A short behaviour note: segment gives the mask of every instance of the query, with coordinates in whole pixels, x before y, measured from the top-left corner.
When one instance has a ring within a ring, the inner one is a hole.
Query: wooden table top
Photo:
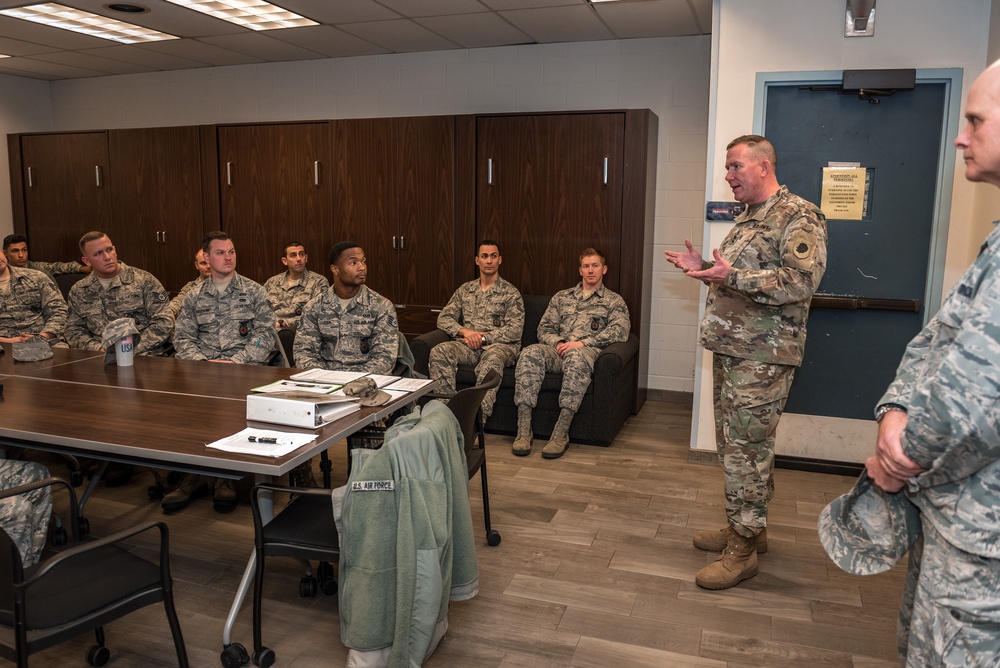
[[[181,470],[263,474],[276,477],[347,436],[417,398],[433,386],[378,408],[364,408],[315,431],[246,421],[246,396],[252,388],[291,376],[293,369],[137,356],[133,367],[104,366],[102,354],[55,348],[53,359],[29,363],[13,362],[8,345],[0,359],[0,381],[4,386],[0,399],[0,438],[9,444],[81,454],[134,463],[156,464]],[[204,445],[237,432],[248,426],[318,434],[317,440],[287,455],[277,458],[235,454],[208,448]]]

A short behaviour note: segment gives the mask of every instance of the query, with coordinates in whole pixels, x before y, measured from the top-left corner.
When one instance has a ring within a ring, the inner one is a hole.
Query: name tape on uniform
[[[383,481],[353,481],[351,489],[356,492],[369,491],[394,491],[394,480],[385,480]]]

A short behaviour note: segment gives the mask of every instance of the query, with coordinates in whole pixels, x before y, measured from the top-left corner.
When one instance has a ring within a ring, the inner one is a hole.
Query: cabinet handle
[[[166,244],[167,243],[166,230],[165,230],[161,232],[162,243]]]
[[[160,238],[160,231],[156,231],[156,242],[159,243],[160,243],[161,239]]]
[[[232,162],[226,162],[226,174],[227,186],[233,186],[232,177]]]
[[[96,188],[102,188],[101,168],[99,165],[95,165],[95,176]]]
[[[33,181],[33,174],[32,167],[28,167],[27,170],[28,187],[31,188],[35,187],[34,186]]]
[[[608,159],[606,156],[603,161],[603,185],[608,185]]]
[[[487,163],[487,183],[492,186],[493,183],[493,160],[488,158]]]
[[[397,248],[397,240],[396,242],[397,237],[394,235],[392,238],[392,246],[393,250],[396,250]]]
[[[314,185],[318,187],[321,185],[320,178],[320,161],[314,161]]]
[[[405,236],[400,236],[400,250],[405,250]]]

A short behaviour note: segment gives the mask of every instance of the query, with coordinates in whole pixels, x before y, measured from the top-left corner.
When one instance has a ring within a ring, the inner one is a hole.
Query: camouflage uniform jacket
[[[82,271],[83,265],[77,262],[39,262],[28,260],[26,269],[28,268],[40,271],[55,281],[55,275],[60,274],[79,273]]]
[[[482,290],[478,279],[465,283],[459,287],[442,310],[437,319],[437,326],[454,338],[463,327],[487,334],[484,343],[491,344],[502,343],[512,345],[516,352],[520,347],[525,313],[523,300],[518,290],[511,284],[499,276],[486,292]]]
[[[176,318],[179,313],[184,300],[189,292],[199,286],[204,282],[205,277],[199,276],[199,277],[185,284],[177,294],[170,302],[170,308],[173,315]]]
[[[93,272],[79,281],[71,288],[69,296],[69,312],[65,329],[65,338],[70,347],[91,350],[101,350],[103,329],[113,320],[124,317],[133,318],[140,332],[140,340],[135,352],[139,354],[158,355],[164,352],[174,326],[167,293],[158,280],[148,272],[120,263],[120,270],[106,290]]]
[[[928,471],[909,480],[907,488],[911,500],[920,508],[923,521],[929,521],[953,545],[965,551],[992,559],[1000,558],[1000,416],[1000,226],[989,235],[978,258],[947,297],[938,313],[908,345],[894,380],[878,404],[895,403],[907,408],[908,420],[903,436],[904,453]]]
[[[793,194],[784,185],[765,202],[748,207],[736,220],[736,224],[719,247],[720,255],[733,266],[724,282],[710,286],[700,330],[700,344],[707,350],[737,358],[772,364],[799,366],[803,357],[810,300],[825,271],[827,237],[825,216],[816,206]]]
[[[276,346],[275,315],[261,285],[235,272],[223,295],[217,295],[213,280],[207,279],[186,296],[176,321],[174,343],[177,357],[185,359],[206,360],[227,360],[244,364],[260,364],[266,361]]]
[[[277,320],[284,322],[286,327],[297,327],[304,308],[306,304],[329,288],[329,281],[322,275],[306,270],[299,282],[293,285],[288,285],[288,271],[270,277],[263,286],[274,309]]]
[[[333,287],[307,304],[295,335],[294,354],[296,367],[305,369],[318,368],[388,374],[394,367],[398,352],[398,326],[394,304],[384,297],[363,285],[343,310]]]
[[[539,323],[537,332],[539,343],[555,346],[561,341],[579,341],[590,347],[602,349],[613,343],[627,341],[630,329],[630,318],[628,308],[621,296],[602,285],[585,300],[583,296],[582,282],[575,287],[558,292],[551,299]]]
[[[30,269],[9,266],[10,274],[9,293],[0,293],[0,336],[15,337],[22,333],[37,334],[48,332],[58,336],[62,335],[66,320],[68,308],[62,294],[51,280],[41,272]]]

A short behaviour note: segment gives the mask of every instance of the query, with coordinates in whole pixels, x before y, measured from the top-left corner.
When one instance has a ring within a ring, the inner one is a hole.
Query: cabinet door
[[[432,306],[440,307],[447,303],[454,289],[455,185],[455,138],[454,121],[451,117],[399,118],[398,180],[399,222],[398,230],[401,240],[397,253],[399,268],[399,302],[407,305]]]
[[[359,243],[365,251],[368,263],[367,286],[396,303],[399,303],[397,251],[400,245],[398,226],[397,177],[398,152],[397,143],[397,119],[348,119],[333,121],[334,203],[333,218],[337,241],[350,240]]]
[[[199,135],[197,126],[114,130],[109,133],[111,163],[114,167],[114,221],[110,232],[123,262],[151,271],[169,291],[176,291],[194,277],[191,258],[200,245],[204,232],[202,221],[202,188]]]
[[[477,118],[477,231],[479,238],[492,238],[499,242],[504,258],[502,274],[525,294],[551,294],[579,282],[578,253],[586,247],[596,247],[605,253],[610,265],[604,283],[614,290],[619,290],[623,167],[625,119],[624,113],[598,113],[488,117]]]
[[[111,222],[111,194],[108,179],[108,155],[107,134],[103,132],[96,132],[43,135],[27,135],[20,137],[22,156],[26,230],[28,230],[30,257],[36,260],[65,261],[80,258],[78,243],[81,236],[90,230],[106,230]]]
[[[218,128],[220,203],[223,229],[232,237],[237,251],[239,272],[261,283],[284,268],[280,261],[284,244],[290,241],[302,241],[310,255],[309,269],[328,275],[326,256],[333,238],[331,192],[327,170],[329,159],[329,123],[312,123],[245,126],[222,126]]]

